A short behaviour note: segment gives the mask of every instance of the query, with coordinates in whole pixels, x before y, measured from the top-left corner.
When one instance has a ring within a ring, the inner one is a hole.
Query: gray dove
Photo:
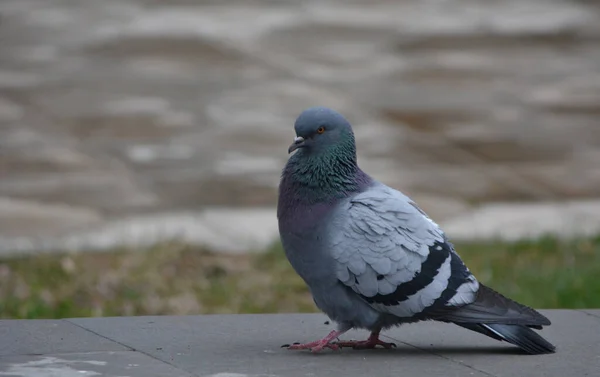
[[[309,349],[315,352],[325,349],[391,347],[395,344],[383,342],[379,337],[381,331],[398,325],[426,320],[447,322],[517,346],[529,354],[554,353],[556,348],[534,331],[552,323],[547,318],[533,309],[513,301],[479,282],[462,261],[442,229],[406,195],[370,177],[358,167],[354,134],[348,121],[336,111],[321,106],[302,111],[294,125],[296,137],[288,150],[290,157],[281,175],[277,213],[280,236],[286,256],[294,269],[308,286],[317,307],[337,324],[337,328],[322,339],[303,344],[295,343],[289,349]],[[366,329],[370,331],[369,339],[361,341],[340,341],[338,337],[351,329]]]

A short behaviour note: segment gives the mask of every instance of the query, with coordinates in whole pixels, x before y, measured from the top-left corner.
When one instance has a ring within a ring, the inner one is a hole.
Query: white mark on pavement
[[[74,369],[70,364],[85,364],[99,366],[107,365],[104,361],[83,361],[77,360],[73,361],[65,360],[54,357],[43,357],[43,358],[23,363],[14,363],[8,367],[6,371],[0,371],[0,376],[38,377],[53,377],[57,376],[64,377],[84,377],[101,375],[102,374],[94,371],[83,370],[80,366]]]

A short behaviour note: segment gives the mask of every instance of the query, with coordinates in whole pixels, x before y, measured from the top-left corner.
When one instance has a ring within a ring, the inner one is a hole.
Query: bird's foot
[[[385,342],[379,339],[378,334],[376,335],[371,335],[367,340],[361,341],[357,341],[353,340],[349,341],[339,341],[332,344],[334,344],[341,348],[366,349],[374,349],[377,345],[381,346],[386,349],[396,348],[396,344],[394,343]]]
[[[293,344],[286,347],[290,350],[295,350],[310,349],[314,353],[319,352],[326,348],[329,348],[333,350],[339,350],[340,347],[337,344],[331,343],[323,339],[324,340],[320,340],[308,343],[300,344],[301,343]]]
[[[291,350],[297,350],[310,349],[314,353],[319,352],[326,348],[329,348],[333,350],[338,350],[340,347],[336,343],[332,343],[332,340],[336,338],[344,332],[332,331],[325,337],[323,339],[303,344],[297,343],[290,345],[285,345],[281,346]]]

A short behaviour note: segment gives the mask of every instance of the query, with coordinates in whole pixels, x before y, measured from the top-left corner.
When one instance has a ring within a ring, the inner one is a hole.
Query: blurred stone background
[[[286,160],[286,150],[293,137],[293,121],[303,108],[320,104],[340,110],[356,127],[360,165],[375,177],[413,197],[453,238],[520,237],[549,232],[563,234],[600,232],[600,128],[600,3],[589,0],[443,0],[197,1],[186,0],[4,0],[0,2],[0,253],[64,249],[99,249],[119,244],[136,244],[176,237],[232,253],[263,247],[278,236],[274,208],[280,171]]]

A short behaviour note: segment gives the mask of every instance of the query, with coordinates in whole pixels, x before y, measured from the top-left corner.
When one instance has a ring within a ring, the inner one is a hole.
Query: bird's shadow
[[[315,356],[325,356],[329,355],[342,357],[355,355],[368,356],[397,356],[402,355],[406,356],[439,355],[487,355],[491,356],[524,355],[528,354],[516,347],[501,347],[461,346],[434,347],[422,348],[416,347],[409,344],[404,344],[400,343],[397,348],[387,349],[380,348],[372,349],[357,349],[345,348],[341,350],[334,350],[326,349],[320,352],[313,353],[309,350],[290,350],[282,349],[292,354]]]

